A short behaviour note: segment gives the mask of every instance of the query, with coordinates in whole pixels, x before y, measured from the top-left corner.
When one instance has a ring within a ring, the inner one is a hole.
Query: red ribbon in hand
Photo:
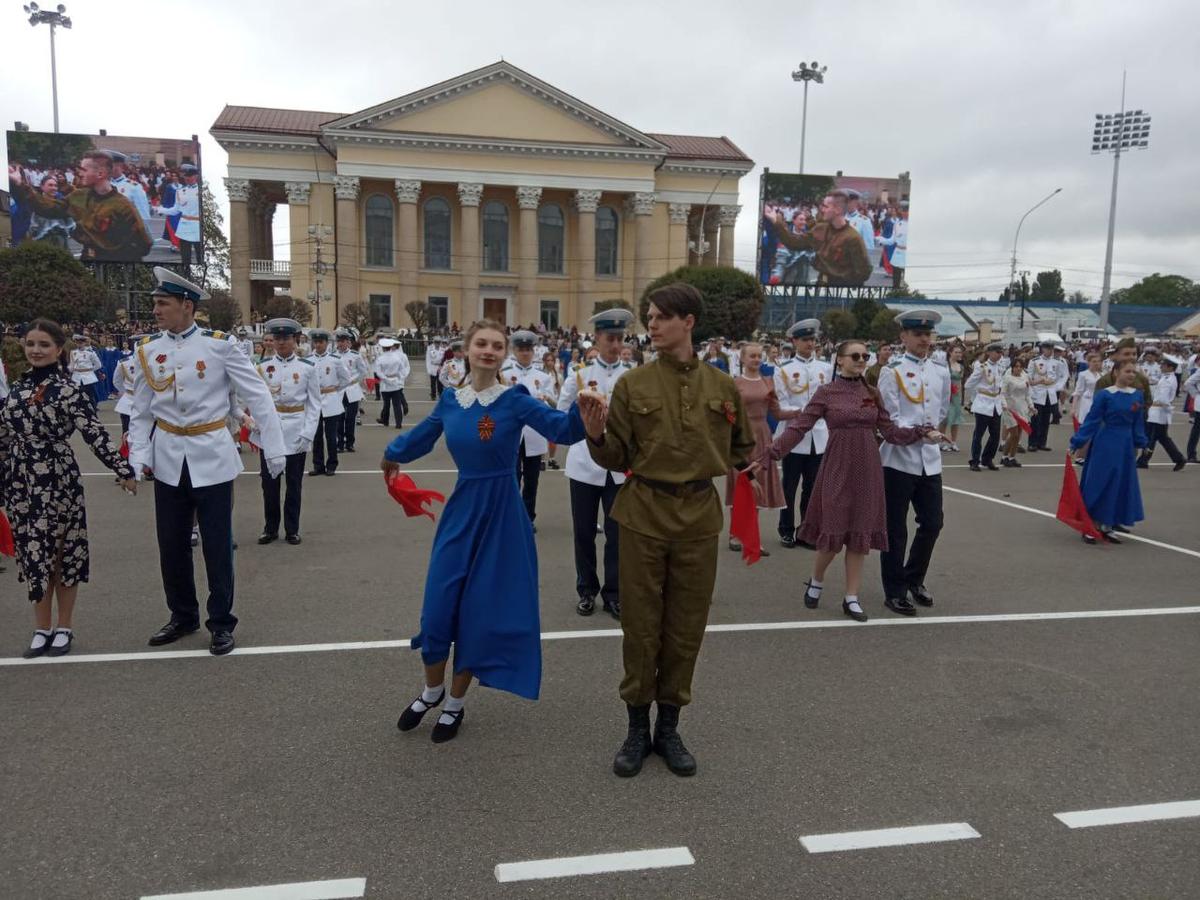
[[[1022,417],[1012,409],[1009,407],[1009,412],[1020,430],[1027,435],[1032,435],[1032,428],[1030,422],[1026,419]]]
[[[130,454],[130,449],[128,439],[128,435],[127,433],[122,437],[122,441],[119,450],[119,455],[123,458],[127,460]]]
[[[11,557],[16,557],[15,544],[10,524],[3,511],[0,511],[0,555]]]
[[[412,517],[423,515],[427,516],[432,520],[436,520],[432,511],[424,508],[426,504],[435,501],[445,503],[445,495],[435,491],[417,488],[411,477],[405,474],[394,474],[386,479],[389,494],[402,506],[407,516]]]
[[[749,566],[761,559],[761,539],[758,521],[758,513],[753,485],[746,471],[738,473],[734,487],[734,495],[730,523],[730,535],[741,542],[743,559]]]

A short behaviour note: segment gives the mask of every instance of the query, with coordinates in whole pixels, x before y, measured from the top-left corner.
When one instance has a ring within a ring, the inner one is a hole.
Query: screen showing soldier
[[[53,244],[86,261],[168,263],[190,266],[201,261],[202,246],[199,147],[196,141],[11,131],[7,133],[13,246],[33,240]]]

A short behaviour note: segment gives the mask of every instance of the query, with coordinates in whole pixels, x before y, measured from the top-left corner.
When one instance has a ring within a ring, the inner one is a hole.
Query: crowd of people
[[[1200,369],[1194,347],[1143,345],[1128,337],[1101,348],[1046,342],[1034,349],[935,341],[938,311],[911,308],[898,314],[898,346],[827,340],[815,318],[796,322],[783,340],[695,342],[703,304],[695,288],[675,283],[652,294],[645,339],[631,340],[632,312],[615,308],[593,316],[590,336],[475,322],[461,337],[433,338],[424,351],[432,413],[406,429],[412,364],[400,340],[387,334],[365,340],[353,329],[305,329],[289,318],[230,335],[195,324],[206,291],[158,267],[154,332],[129,338],[111,378],[86,336],[41,319],[19,329],[28,370],[9,387],[0,414],[0,502],[12,523],[19,574],[34,608],[35,630],[25,656],[63,655],[72,649],[76,593],[90,572],[83,495],[70,437],[77,430],[126,492],[153,481],[156,530],[168,621],[148,639],[153,647],[180,641],[201,626],[191,548],[201,545],[209,589],[205,621],[212,655],[235,648],[233,482],[245,466],[238,449],[258,451],[265,526],[257,542],[301,544],[303,479],[336,474],[341,453],[355,452],[355,430],[367,392],[378,391],[381,424],[398,430],[379,463],[389,492],[411,516],[425,514],[433,493],[418,488],[402,469],[445,438],[459,477],[438,523],[414,649],[422,651],[423,684],[396,724],[407,733],[440,705],[431,738],[440,744],[458,736],[472,682],[537,699],[541,677],[536,521],[540,475],[565,445],[578,614],[607,613],[622,627],[627,732],[612,764],[617,776],[634,776],[654,752],[679,776],[698,769],[678,730],[708,618],[722,535],[751,563],[769,554],[756,525],[762,510],[776,511],[779,546],[814,550],[802,603],[819,607],[829,566],[845,556],[844,615],[865,622],[862,575],[867,554],[879,551],[883,608],[908,617],[936,602],[926,578],[943,524],[942,470],[969,412],[974,418],[969,469],[1021,468],[1016,456],[1047,450],[1049,424],[1070,414],[1076,421],[1069,449],[1083,468],[1079,486],[1090,518],[1083,540],[1116,542],[1143,518],[1137,471],[1161,443],[1179,470],[1185,464],[1168,431],[1181,389],[1193,407],[1200,390]],[[116,395],[122,423],[120,443],[99,424],[94,401]],[[1194,419],[1187,455],[1194,462],[1200,422]],[[726,476],[725,504],[712,482]]]

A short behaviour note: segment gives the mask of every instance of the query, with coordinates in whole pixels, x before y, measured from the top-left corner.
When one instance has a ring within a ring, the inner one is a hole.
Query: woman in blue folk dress
[[[411,431],[397,436],[386,449],[382,466],[385,477],[430,452],[443,432],[460,474],[438,525],[428,571],[419,633],[412,640],[413,649],[420,649],[425,667],[425,689],[404,711],[397,724],[402,732],[415,728],[427,711],[447,700],[431,736],[438,743],[454,739],[463,719],[465,694],[473,677],[483,685],[531,699],[538,698],[541,675],[540,621],[538,603],[538,565],[532,529],[515,480],[515,463],[523,426],[530,426],[552,442],[570,445],[583,439],[585,434],[577,405],[564,414],[531,397],[523,387],[507,387],[497,382],[497,373],[507,353],[507,338],[500,324],[484,320],[472,325],[465,338],[469,377],[460,389],[445,391],[431,414]],[[452,643],[455,655],[453,677],[446,700],[445,670]],[[579,402],[584,405],[604,401],[592,393],[582,392]]]
[[[1080,480],[1080,490],[1087,509],[1098,529],[1112,543],[1121,543],[1112,532],[1128,532],[1128,527],[1144,518],[1136,467],[1135,448],[1144,448],[1148,443],[1144,422],[1144,396],[1134,385],[1137,370],[1135,362],[1131,361],[1114,366],[1114,385],[1095,393],[1092,406],[1079,430],[1069,441],[1073,452],[1092,441]],[[1095,538],[1083,535],[1084,542],[1095,543]]]

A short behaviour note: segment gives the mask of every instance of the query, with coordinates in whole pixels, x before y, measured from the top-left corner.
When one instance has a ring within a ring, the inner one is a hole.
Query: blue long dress
[[[385,459],[404,464],[428,454],[444,432],[459,477],[438,524],[427,577],[419,633],[411,640],[427,665],[448,660],[451,646],[455,645],[454,672],[471,671],[483,685],[536,700],[540,691],[541,653],[537,555],[531,525],[517,486],[515,464],[523,426],[528,425],[554,443],[571,445],[586,437],[577,405],[564,414],[531,397],[523,385],[510,388],[498,385],[477,395],[469,388],[445,391],[431,414],[408,433],[398,435],[385,450]]]
[[[1142,392],[1136,389],[1122,390],[1114,386],[1096,393],[1092,406],[1079,431],[1069,440],[1072,452],[1091,441],[1080,482],[1081,493],[1089,513],[1096,523],[1110,526],[1118,524],[1131,525],[1144,519],[1143,508],[1135,463],[1134,448],[1144,448],[1148,443],[1144,423],[1144,398]]]

